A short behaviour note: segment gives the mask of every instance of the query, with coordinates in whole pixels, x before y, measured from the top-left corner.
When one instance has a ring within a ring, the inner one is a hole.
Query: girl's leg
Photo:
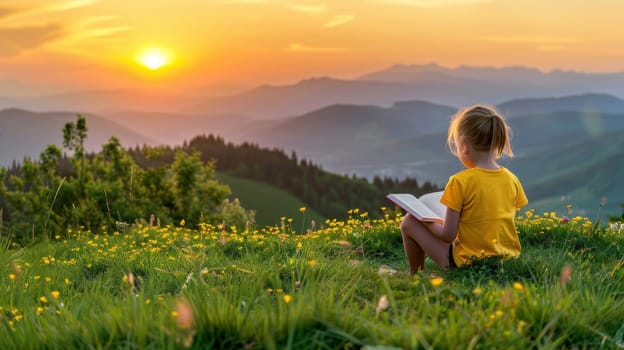
[[[424,269],[425,253],[416,240],[412,238],[414,232],[424,227],[415,223],[407,218],[412,216],[408,215],[403,218],[400,226],[401,230],[403,244],[405,253],[408,261],[410,274],[414,274],[419,270]]]
[[[420,269],[424,269],[424,262],[427,255],[443,268],[448,268],[450,263],[448,254],[449,244],[439,239],[432,234],[426,226],[411,215],[407,214],[403,219],[400,227],[403,240],[403,244],[410,268],[411,275]]]

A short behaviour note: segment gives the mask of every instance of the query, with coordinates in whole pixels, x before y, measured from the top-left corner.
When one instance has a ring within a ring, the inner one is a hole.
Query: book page
[[[386,197],[406,211],[418,219],[422,221],[432,221],[439,222],[443,221],[444,216],[441,216],[431,209],[420,200],[414,196],[410,194],[390,194]]]
[[[423,195],[418,199],[422,202],[434,212],[441,218],[445,218],[446,214],[446,206],[439,202],[441,197],[442,197],[443,191],[434,192]]]

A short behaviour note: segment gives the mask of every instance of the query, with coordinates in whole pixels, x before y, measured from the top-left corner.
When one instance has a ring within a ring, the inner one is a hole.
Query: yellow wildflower
[[[435,277],[430,280],[431,285],[435,287],[441,286],[444,280],[442,279],[444,278],[439,277]]]
[[[299,210],[302,214],[305,213],[306,209],[306,207],[302,207],[300,208],[299,209]]]
[[[283,301],[287,304],[291,302],[292,300],[292,296],[288,295],[290,294],[285,294],[283,297]]]

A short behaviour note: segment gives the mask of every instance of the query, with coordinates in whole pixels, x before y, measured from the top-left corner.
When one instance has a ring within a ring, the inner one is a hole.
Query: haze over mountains
[[[281,86],[266,85],[233,96],[211,99],[192,107],[191,110],[208,110],[219,113],[230,112],[268,119],[288,117],[299,113],[303,110],[307,111],[338,103],[390,106],[398,101],[417,99],[452,106],[460,106],[481,101],[496,104],[513,99],[529,97],[552,97],[592,92],[624,96],[624,73],[602,74],[591,74],[568,71],[556,71],[545,73],[535,69],[521,67],[501,68],[462,67],[451,69],[433,65],[396,65],[389,68],[368,74],[354,80],[341,80],[324,77],[304,80],[293,85]]]
[[[68,112],[55,112],[37,113],[14,108],[0,110],[0,158],[0,166],[6,166],[11,164],[13,160],[21,161],[24,156],[35,158],[50,144],[62,145],[63,139],[62,129],[66,122],[76,120],[76,114]],[[91,151],[97,150],[113,136],[119,138],[126,147],[142,144],[154,145],[158,142],[135,131],[104,118],[93,114],[83,114],[87,120],[88,136],[85,147]]]
[[[190,93],[146,92],[127,90],[78,92],[37,97],[0,97],[0,109],[17,107],[37,111],[66,111],[50,113],[35,113],[16,109],[0,110],[0,146],[3,150],[0,162],[4,165],[25,155],[35,156],[49,143],[62,143],[62,124],[75,119],[75,113],[86,113],[89,130],[89,149],[95,150],[112,135],[119,137],[124,145],[165,143],[178,144],[199,134],[215,133],[235,142],[249,141],[262,145],[296,151],[298,155],[311,159],[331,171],[370,177],[377,175],[412,176],[443,185],[450,174],[460,169],[462,165],[445,149],[446,131],[450,118],[458,107],[480,102],[494,103],[507,117],[514,130],[514,145],[517,157],[504,162],[525,181],[529,197],[537,208],[563,207],[561,196],[588,210],[596,207],[602,196],[614,199],[608,204],[612,212],[617,212],[624,199],[624,191],[617,184],[615,176],[624,175],[624,149],[621,144],[624,124],[624,73],[601,74],[561,71],[544,72],[524,67],[496,68],[462,66],[453,69],[432,65],[397,65],[351,80],[316,78],[281,86],[265,85],[228,95],[218,96],[212,89]]]

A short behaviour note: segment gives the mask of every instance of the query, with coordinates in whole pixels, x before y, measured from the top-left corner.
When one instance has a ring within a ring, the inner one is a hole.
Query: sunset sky
[[[176,1],[78,0],[5,0],[0,3],[0,81],[17,81],[26,85],[45,87],[62,86],[68,89],[88,87],[104,88],[128,86],[201,86],[226,82],[251,85],[262,83],[286,83],[313,76],[328,76],[350,78],[397,63],[410,64],[436,63],[450,68],[462,64],[499,67],[517,65],[534,67],[547,71],[555,68],[597,72],[624,71],[624,28],[621,24],[624,1],[616,0],[328,0],[180,0]],[[144,57],[149,50],[156,51],[149,59]]]

